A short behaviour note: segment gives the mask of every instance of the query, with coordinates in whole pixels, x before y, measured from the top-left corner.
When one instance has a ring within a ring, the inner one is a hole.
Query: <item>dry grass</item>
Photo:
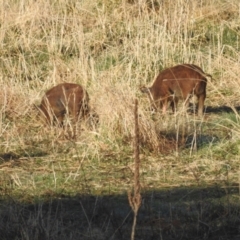
[[[211,234],[217,229],[219,236],[237,236],[239,205],[234,203],[239,193],[239,108],[240,104],[239,79],[239,34],[239,0],[222,0],[132,1],[128,0],[94,1],[72,1],[68,0],[50,1],[4,1],[0,10],[0,84],[1,88],[0,101],[0,160],[1,182],[0,193],[2,199],[0,211],[0,229],[8,229],[5,239],[117,239],[130,239],[129,207],[125,201],[127,190],[132,186],[134,121],[132,116],[135,98],[139,99],[139,117],[141,164],[141,180],[145,195],[139,213],[140,229],[136,228],[136,236],[140,236],[143,230],[142,238],[147,240],[149,235],[154,239],[188,239],[190,235],[198,239],[203,237],[211,239]],[[148,99],[139,92],[139,85],[150,85],[161,69],[180,63],[191,63],[201,66],[205,72],[213,75],[213,80],[209,80],[207,88],[206,113],[203,119],[196,118],[194,114],[186,114],[182,111],[162,117],[161,113],[151,114]],[[33,106],[39,103],[46,90],[60,82],[70,82],[79,83],[85,86],[90,96],[90,105],[100,115],[99,127],[92,129],[83,121],[76,142],[63,138],[58,128],[49,128],[41,123]],[[66,211],[65,198],[77,205],[79,229],[70,223],[74,218],[71,211]],[[15,216],[19,216],[11,231],[9,229]],[[99,200],[103,195],[109,202],[110,206]],[[176,223],[177,218],[186,223],[180,226]],[[78,200],[79,195],[86,197],[86,201]],[[223,220],[226,215],[232,228]],[[189,208],[180,199],[189,201]],[[62,222],[57,218],[57,214],[63,218]],[[122,207],[123,213],[115,210]],[[31,228],[25,227],[32,221]],[[112,200],[112,195],[120,197]],[[165,197],[161,201],[161,193]]]

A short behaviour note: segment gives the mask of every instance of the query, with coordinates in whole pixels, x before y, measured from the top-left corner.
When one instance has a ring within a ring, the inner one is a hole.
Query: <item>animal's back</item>
[[[76,94],[80,97],[78,98],[83,98],[84,91],[83,90],[82,86],[78,84],[70,83],[62,83],[48,90],[45,94],[46,97],[49,98],[61,99],[65,98],[65,99],[69,97],[70,95],[75,93]]]
[[[62,124],[64,116],[67,112],[76,120],[82,109],[83,115],[88,112],[88,104],[89,98],[87,93],[81,85],[72,83],[62,83],[48,90],[45,94],[39,107],[47,119],[51,124],[54,120],[58,120]]]
[[[188,94],[194,90],[195,94],[199,94],[205,92],[205,87],[207,80],[205,74],[201,68],[195,65],[191,64],[182,64],[163,70],[158,76],[151,88],[153,95],[158,95],[162,97],[169,94],[175,94],[176,97],[181,97],[186,98]]]
[[[211,75],[207,74],[199,67],[193,64],[182,64],[169,68],[168,68],[159,73],[152,86],[148,88],[144,86],[140,88],[141,91],[148,94],[151,104],[154,109],[161,107],[164,114],[167,108],[168,103],[170,102],[173,111],[175,111],[179,99],[184,99],[184,104],[188,106],[189,96],[196,95],[198,102],[198,115],[203,115],[204,102],[206,97],[206,93],[207,77],[211,77]]]

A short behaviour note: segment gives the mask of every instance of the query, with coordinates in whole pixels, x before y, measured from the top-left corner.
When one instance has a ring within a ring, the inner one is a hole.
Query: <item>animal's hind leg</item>
[[[166,114],[168,105],[168,100],[166,97],[165,99],[161,101],[162,109],[162,113],[165,114]]]
[[[69,113],[71,117],[71,121],[70,125],[71,129],[71,138],[76,139],[78,130],[78,124],[80,116],[79,111],[77,104],[76,105],[74,101],[74,104],[71,109],[71,112]]]
[[[198,98],[198,116],[202,116],[203,115],[204,107],[204,103],[206,96],[205,92],[204,94],[199,95]]]

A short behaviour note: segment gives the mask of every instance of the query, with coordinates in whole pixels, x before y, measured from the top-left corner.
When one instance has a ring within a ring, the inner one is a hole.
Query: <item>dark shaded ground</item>
[[[239,105],[233,106],[233,108],[230,107],[225,105],[221,105],[223,106],[205,106],[204,111],[204,113],[213,113],[217,114],[222,113],[233,113],[235,109],[238,113],[240,111],[240,107]],[[197,112],[197,109],[194,110],[194,104],[190,103],[189,106],[189,110],[187,110],[191,113]]]
[[[222,106],[206,106],[205,109],[205,113],[232,113],[234,112],[232,108],[228,106],[224,106],[224,105]],[[233,108],[235,108],[238,113],[240,110],[240,106],[236,106]]]
[[[59,196],[33,204],[23,204],[15,200],[9,198],[3,197],[0,203],[0,235],[2,240],[26,239],[37,240],[66,240],[89,239],[97,240],[110,239],[117,240],[130,239],[133,215],[128,203],[127,194],[119,196],[77,196],[73,197]],[[240,209],[238,195],[238,188],[233,186],[226,189],[215,186],[204,188],[178,188],[166,190],[159,190],[147,192],[143,194],[142,205],[139,212],[135,239],[142,240],[158,240],[187,239],[233,240],[240,239]]]

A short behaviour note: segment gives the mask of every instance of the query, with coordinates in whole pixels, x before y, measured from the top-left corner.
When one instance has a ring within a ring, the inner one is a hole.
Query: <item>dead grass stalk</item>
[[[140,168],[139,139],[139,133],[138,114],[138,101],[137,99],[135,100],[134,117],[135,129],[134,156],[135,169],[134,170],[134,193],[133,197],[129,191],[128,196],[129,203],[134,213],[134,218],[132,228],[131,236],[131,240],[134,240],[135,238],[135,231],[136,227],[138,210],[139,210],[141,204],[140,183]]]

